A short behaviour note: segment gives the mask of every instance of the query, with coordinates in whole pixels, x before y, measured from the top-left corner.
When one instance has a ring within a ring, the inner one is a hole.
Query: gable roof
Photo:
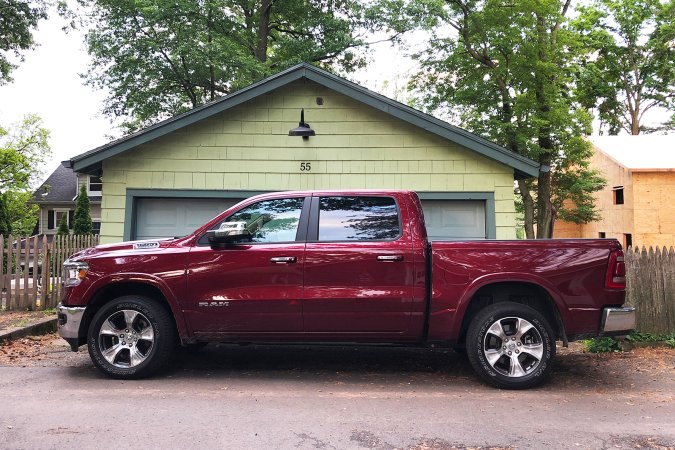
[[[33,193],[32,198],[32,202],[37,204],[56,203],[70,203],[74,204],[79,195],[78,176],[71,168],[66,167],[61,163],[52,173]],[[102,196],[95,196],[89,195],[90,203],[101,203]]]
[[[178,115],[74,157],[69,162],[74,171],[92,173],[100,170],[102,161],[131,149],[137,146],[222,112],[300,79],[304,78],[421,128],[472,150],[484,156],[514,168],[517,179],[538,175],[539,169],[538,163],[467,131],[384,96],[306,63],[302,63],[245,88],[182,114]]]
[[[74,198],[78,193],[77,178],[77,174],[71,169],[60,164],[33,194],[33,202],[38,203],[65,202],[73,202]]]
[[[640,171],[675,171],[675,151],[675,135],[622,135],[618,136],[594,136],[590,138],[595,148],[606,155],[626,169]]]

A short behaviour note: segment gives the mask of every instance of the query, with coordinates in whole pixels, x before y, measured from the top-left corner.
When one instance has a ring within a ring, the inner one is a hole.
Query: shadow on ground
[[[364,385],[375,383],[440,389],[450,386],[467,389],[485,385],[475,376],[466,356],[444,348],[422,348],[327,345],[232,345],[212,343],[197,352],[181,349],[176,350],[168,370],[153,377],[152,381],[167,378],[191,380],[206,379],[214,377],[249,381],[253,379],[288,381],[296,380]],[[627,353],[599,354],[584,353],[575,343],[570,349],[559,349],[553,369],[551,381],[537,389],[552,392],[579,392],[620,391],[624,390],[667,393],[675,399],[675,349],[636,349]],[[106,378],[94,369],[85,346],[77,353],[72,353],[64,341],[53,334],[36,338],[24,339],[0,347],[0,365],[58,367],[69,368],[69,376],[81,379]]]
[[[321,382],[343,382],[347,384],[355,384],[379,382],[420,385],[426,388],[442,388],[451,385],[472,388],[485,385],[475,376],[466,356],[449,349],[440,349],[391,347],[309,346],[235,345],[211,344],[199,351],[193,352],[182,349],[177,352],[169,370],[163,375],[175,378],[214,377],[223,376],[247,379],[310,380]],[[599,388],[609,390],[618,390],[637,383],[643,385],[657,379],[647,372],[642,373],[631,370],[632,360],[630,356],[612,355],[595,355],[583,353],[559,354],[553,370],[552,381],[537,389],[549,390],[584,389],[595,391]]]

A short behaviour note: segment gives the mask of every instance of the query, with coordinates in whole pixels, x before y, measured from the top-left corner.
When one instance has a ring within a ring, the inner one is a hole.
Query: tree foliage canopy
[[[45,162],[52,154],[48,143],[49,131],[42,127],[42,121],[37,115],[27,115],[21,123],[16,125],[9,131],[0,126],[0,194],[0,233],[12,233],[29,234],[33,231],[38,215],[38,209],[37,205],[27,203],[31,198],[31,190],[40,179],[42,175],[42,168]]]
[[[20,124],[15,125],[10,131],[0,127],[0,191],[4,192],[8,190],[19,191],[29,190],[40,178],[42,174],[41,168],[52,153],[48,144],[49,132],[43,126],[42,119],[36,115],[27,115]]]
[[[366,45],[365,37],[368,32],[377,29],[379,9],[366,7],[364,2],[353,0],[324,0],[319,2],[300,0],[209,0],[196,2],[191,0],[83,0],[93,13],[87,44],[92,60],[90,71],[84,76],[88,84],[111,91],[103,110],[108,116],[126,118],[124,125],[128,132],[139,129],[159,120],[185,111],[261,79],[270,74],[304,61],[349,71],[364,65],[363,54],[357,50]]]
[[[634,135],[646,130],[644,123],[644,113],[657,106],[673,110],[675,106],[675,0],[595,0],[591,5],[578,7],[580,15],[573,21],[573,27],[583,35],[585,57],[578,76],[578,92],[583,103],[588,108],[595,108],[604,128],[611,134],[617,134],[622,130]],[[666,129],[673,129],[672,122],[664,124]]]
[[[11,80],[11,72],[16,66],[8,56],[12,54],[15,58],[22,59],[22,51],[32,48],[34,44],[32,33],[37,26],[39,20],[47,17],[47,8],[45,2],[40,0],[1,0],[0,5],[0,86]]]
[[[423,106],[433,111],[444,111],[470,130],[540,163],[551,171],[541,171],[536,181],[520,180],[518,184],[525,216],[526,235],[533,238],[535,220],[537,237],[551,237],[555,218],[560,217],[577,222],[586,222],[597,217],[593,204],[592,193],[605,185],[598,172],[589,169],[590,145],[582,136],[590,132],[591,116],[571,95],[576,67],[571,49],[577,46],[579,37],[565,26],[571,1],[551,0],[520,0],[516,2],[461,0],[427,0],[428,9],[439,19],[429,27],[432,38],[428,48],[416,56],[422,71],[413,79],[412,86],[422,92]]]

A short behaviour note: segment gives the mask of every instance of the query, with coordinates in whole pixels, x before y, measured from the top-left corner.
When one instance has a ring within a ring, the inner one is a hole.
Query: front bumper
[[[59,335],[69,342],[73,351],[76,351],[79,346],[80,338],[79,332],[82,319],[85,311],[85,307],[67,307],[59,303],[57,310],[58,317],[57,328]]]
[[[630,334],[635,329],[636,323],[636,311],[634,307],[607,307],[603,309],[602,320],[600,331],[600,334],[606,336],[618,336]]]

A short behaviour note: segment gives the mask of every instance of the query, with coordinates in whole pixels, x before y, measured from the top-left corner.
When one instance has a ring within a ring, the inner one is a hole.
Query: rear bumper
[[[613,336],[627,335],[635,329],[636,323],[636,312],[634,307],[608,307],[603,309],[602,317],[602,321],[600,330],[600,334],[606,336]]]
[[[63,338],[70,344],[73,351],[76,351],[80,341],[79,334],[81,322],[85,311],[85,307],[67,307],[59,304],[57,308],[58,319],[57,324],[57,328],[59,335]]]

